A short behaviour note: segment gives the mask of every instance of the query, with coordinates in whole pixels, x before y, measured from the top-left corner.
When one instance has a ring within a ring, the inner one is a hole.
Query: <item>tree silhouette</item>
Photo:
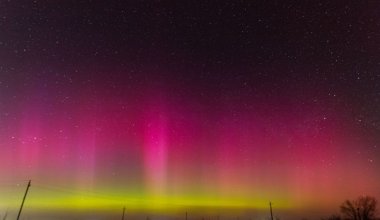
[[[345,219],[354,220],[372,220],[376,218],[376,211],[377,201],[374,197],[368,196],[362,196],[357,199],[352,201],[348,200],[345,201],[340,207],[341,212],[343,215]]]

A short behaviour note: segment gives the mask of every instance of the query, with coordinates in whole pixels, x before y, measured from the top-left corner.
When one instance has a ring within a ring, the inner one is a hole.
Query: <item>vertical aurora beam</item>
[[[97,133],[103,129],[99,124],[97,119],[98,111],[96,95],[91,92],[90,88],[87,88],[80,97],[80,103],[75,111],[78,118],[78,128],[74,135],[73,139],[73,143],[75,147],[76,155],[75,162],[77,163],[78,169],[76,172],[76,177],[77,187],[85,189],[91,189],[94,187],[94,183],[96,175],[96,155]]]
[[[166,184],[167,162],[168,149],[167,148],[167,117],[165,111],[164,106],[162,101],[150,101],[148,105],[144,114],[144,132],[143,136],[144,152],[144,165],[146,182],[146,186],[148,190],[150,195],[155,196],[162,195],[165,191]]]
[[[23,120],[22,130],[20,136],[20,142],[19,153],[21,165],[22,167],[27,168],[28,171],[32,171],[37,170],[40,159],[40,147],[38,143],[40,139],[41,128],[38,117],[32,114],[28,118]],[[28,175],[32,175],[29,172]]]
[[[76,159],[79,166],[80,167],[77,172],[77,182],[80,187],[87,188],[92,188],[94,184],[95,172],[96,149],[95,132],[93,128],[88,130],[86,129],[82,130],[79,135],[79,139],[76,142],[78,150],[77,151],[78,156]]]
[[[31,101],[24,101],[22,105],[24,109],[28,109],[28,112],[24,112],[21,114],[22,119],[20,121],[19,131],[17,135],[16,134],[12,135],[11,139],[16,141],[19,144],[18,149],[18,159],[21,170],[18,170],[18,173],[25,176],[30,177],[34,175],[38,172],[42,156],[41,151],[42,149],[41,144],[42,138],[44,131],[43,126],[44,128],[43,108],[39,105],[35,105],[35,103],[39,103],[39,98],[42,93],[40,92],[36,92],[36,95],[32,96]]]

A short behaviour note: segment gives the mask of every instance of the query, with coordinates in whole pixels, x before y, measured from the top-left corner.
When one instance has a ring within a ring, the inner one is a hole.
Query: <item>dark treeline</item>
[[[379,219],[377,216],[377,202],[376,198],[369,196],[361,196],[354,200],[347,200],[342,203],[340,207],[340,214],[334,214],[327,218],[321,219],[324,220],[375,220]]]

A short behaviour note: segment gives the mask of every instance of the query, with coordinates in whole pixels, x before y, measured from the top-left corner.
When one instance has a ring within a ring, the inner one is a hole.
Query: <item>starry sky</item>
[[[347,0],[327,1],[279,1],[121,1],[75,0],[59,1],[37,0],[0,0],[0,215],[16,216],[29,178],[32,182],[22,215],[29,219],[113,219],[119,219],[124,205],[130,218],[138,219],[147,213],[161,219],[178,218],[186,211],[195,215],[224,216],[260,219],[269,218],[268,203],[272,200],[275,215],[283,219],[293,219],[297,216],[315,219],[337,212],[342,201],[362,195],[371,195],[380,199],[380,45],[380,2]]]

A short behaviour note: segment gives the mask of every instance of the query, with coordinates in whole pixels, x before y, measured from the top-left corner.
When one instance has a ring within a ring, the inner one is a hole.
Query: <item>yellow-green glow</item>
[[[97,194],[93,193],[85,192],[81,195],[80,193],[70,195],[69,193],[63,192],[52,193],[47,190],[31,188],[25,203],[25,208],[37,210],[39,209],[48,210],[86,210],[90,209],[107,211],[117,210],[124,206],[128,207],[129,212],[137,212],[145,210],[149,210],[157,212],[171,213],[186,209],[216,209],[220,208],[241,209],[267,209],[268,205],[268,200],[257,198],[249,199],[242,197],[219,198],[210,196],[203,195],[193,196],[189,195],[185,196],[161,196],[159,197],[145,196],[138,197],[137,195],[117,195],[117,192]],[[18,192],[7,200],[1,200],[1,206],[8,207],[18,208],[22,199],[22,192]],[[283,198],[277,198],[273,200],[277,208],[286,209],[295,208]]]

